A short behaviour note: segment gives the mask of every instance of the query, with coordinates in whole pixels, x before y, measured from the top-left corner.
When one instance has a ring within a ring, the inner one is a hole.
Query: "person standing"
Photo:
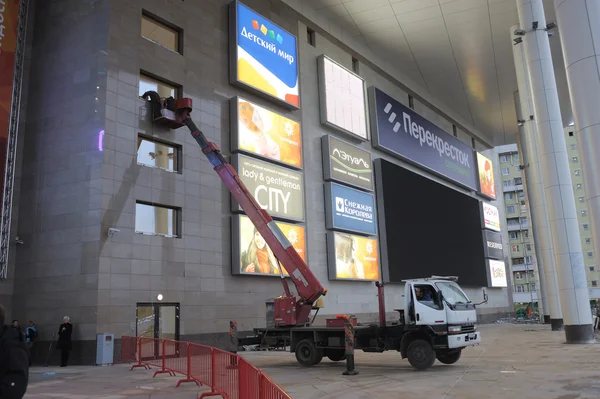
[[[37,330],[33,321],[30,320],[28,326],[25,330],[26,342],[29,349],[30,355],[30,367],[32,362],[33,354],[32,356],[33,351],[33,347],[38,334]]]
[[[67,367],[67,365],[72,343],[71,341],[72,331],[72,325],[68,316],[63,317],[63,323],[59,326],[59,330],[58,332],[59,336],[57,345],[57,349],[61,351],[61,363],[60,367]]]
[[[29,361],[28,350],[23,336],[16,327],[5,325],[5,308],[0,304],[0,398],[5,399],[21,399],[25,395],[28,384]]]

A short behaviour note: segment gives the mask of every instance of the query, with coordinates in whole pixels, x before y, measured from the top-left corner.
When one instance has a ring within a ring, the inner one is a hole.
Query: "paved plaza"
[[[406,360],[401,360],[399,353],[369,354],[358,352],[356,358],[359,375],[351,377],[341,376],[345,364],[325,360],[318,366],[308,369],[298,366],[293,355],[285,352],[248,352],[244,354],[254,365],[261,368],[287,391],[295,399],[336,398],[355,399],[370,398],[483,399],[512,398],[579,399],[600,397],[600,345],[565,345],[563,332],[551,332],[547,326],[536,325],[498,324],[482,326],[483,342],[481,346],[466,350],[458,364],[446,366],[436,362],[433,368],[424,372],[413,371]],[[64,399],[130,399],[195,398],[202,389],[190,384],[175,389],[175,384],[179,377],[158,376],[152,380],[152,371],[140,369],[130,372],[126,364],[108,367],[32,368],[27,399],[59,398]]]

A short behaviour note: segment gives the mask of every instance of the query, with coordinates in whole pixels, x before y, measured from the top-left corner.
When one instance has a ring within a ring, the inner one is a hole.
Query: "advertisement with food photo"
[[[257,230],[248,217],[244,215],[239,215],[239,273],[244,274],[281,275],[277,260],[272,251],[265,241],[261,234]],[[279,227],[303,260],[306,262],[306,250],[305,227],[281,222],[276,222]],[[281,266],[284,275],[288,275],[287,271]]]

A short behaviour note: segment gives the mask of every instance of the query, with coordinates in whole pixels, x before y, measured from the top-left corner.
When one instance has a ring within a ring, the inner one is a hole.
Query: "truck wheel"
[[[434,364],[436,357],[435,353],[430,343],[425,340],[421,339],[416,339],[409,344],[407,350],[407,355],[409,363],[417,370],[424,370],[430,368]]]
[[[327,350],[326,351],[326,355],[331,361],[335,362],[342,361],[346,359],[346,356],[345,349],[329,349]]]
[[[460,359],[461,355],[461,351],[455,351],[457,352],[445,353],[441,353],[437,355],[437,360],[444,364],[450,365],[455,363]]]
[[[295,352],[296,358],[299,364],[306,367],[312,366],[320,363],[323,357],[323,350],[316,347],[315,343],[309,339],[304,339],[297,344]]]

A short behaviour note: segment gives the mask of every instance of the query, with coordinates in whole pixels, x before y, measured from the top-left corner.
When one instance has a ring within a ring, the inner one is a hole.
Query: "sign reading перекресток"
[[[427,120],[418,114],[375,87],[371,87],[369,92],[373,109],[371,113],[373,134],[373,142],[375,147],[391,153],[428,169],[463,186],[477,190],[477,167],[473,149]]]

